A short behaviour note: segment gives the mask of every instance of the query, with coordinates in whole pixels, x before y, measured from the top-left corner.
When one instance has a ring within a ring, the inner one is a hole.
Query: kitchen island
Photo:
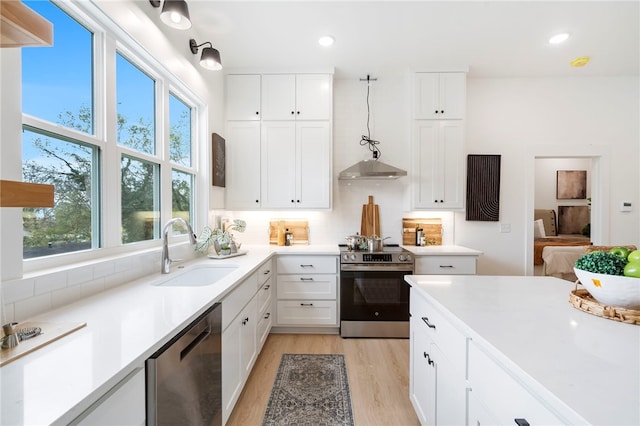
[[[480,421],[513,423],[515,418],[524,418],[532,424],[640,425],[640,327],[598,317],[573,308],[567,300],[574,284],[552,277],[471,276],[428,276],[414,275],[405,278],[412,288],[412,340],[424,338],[427,343],[412,341],[412,375],[420,372],[423,352],[428,366],[434,365],[433,359],[442,353],[447,363],[440,365],[455,370],[444,379],[452,379],[453,386],[446,389],[454,393],[454,407],[443,405],[444,398],[439,399],[436,412],[444,415],[447,408],[464,412],[469,425]],[[422,381],[429,379],[422,376],[412,378],[411,397],[417,412],[429,403],[422,397],[431,395],[429,389],[421,392]]]

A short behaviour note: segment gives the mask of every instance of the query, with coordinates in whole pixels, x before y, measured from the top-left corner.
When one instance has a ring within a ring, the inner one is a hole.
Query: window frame
[[[193,175],[192,203],[193,217],[192,228],[196,231],[206,224],[208,203],[207,178],[202,174],[206,169],[205,159],[200,156],[200,144],[206,141],[207,108],[203,101],[197,96],[159,61],[92,3],[51,0],[54,4],[93,33],[93,81],[94,135],[83,133],[22,113],[22,124],[97,147],[99,151],[99,163],[96,168],[99,172],[100,214],[99,237],[101,248],[22,260],[22,268],[25,273],[100,259],[106,256],[114,256],[160,248],[162,244],[160,232],[157,239],[122,244],[121,219],[120,161],[122,154],[160,165],[160,229],[172,216],[171,186],[173,169]],[[120,54],[155,80],[155,131],[156,155],[150,155],[118,145],[115,137],[117,112],[115,79],[116,53]],[[169,146],[169,96],[171,92],[191,108],[191,168],[170,161]],[[186,235],[176,235],[172,242],[180,242],[189,240]]]

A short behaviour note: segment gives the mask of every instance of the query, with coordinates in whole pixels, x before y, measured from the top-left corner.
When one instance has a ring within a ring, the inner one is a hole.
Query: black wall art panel
[[[468,155],[467,164],[466,219],[469,221],[499,221],[500,181],[500,169],[501,155]]]

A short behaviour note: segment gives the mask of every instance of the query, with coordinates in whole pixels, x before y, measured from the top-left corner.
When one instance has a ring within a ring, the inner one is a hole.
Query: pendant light
[[[183,30],[191,28],[191,22],[187,3],[183,0],[165,0],[162,9],[160,17],[163,22],[170,27]],[[150,0],[151,5],[157,8],[160,6],[160,0]]]
[[[197,54],[199,47],[209,44],[209,47],[204,47],[201,54],[200,65],[204,68],[216,71],[222,69],[222,65],[219,51],[212,46],[211,42],[206,42],[198,45],[195,39],[190,39],[189,42],[190,49],[193,54]]]

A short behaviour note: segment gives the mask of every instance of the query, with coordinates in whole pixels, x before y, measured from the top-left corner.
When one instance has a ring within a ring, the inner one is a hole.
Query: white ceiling
[[[335,68],[338,79],[409,70],[468,69],[470,75],[476,77],[638,75],[640,70],[640,1],[411,1],[223,1],[187,0],[193,25],[191,32],[198,42],[210,41],[220,51],[224,68],[302,69]],[[562,45],[549,45],[548,38],[559,32],[570,32],[571,38]],[[317,40],[323,34],[332,34],[337,42],[330,48],[319,47]],[[568,62],[580,56],[588,56],[592,59],[585,68],[571,68]]]

